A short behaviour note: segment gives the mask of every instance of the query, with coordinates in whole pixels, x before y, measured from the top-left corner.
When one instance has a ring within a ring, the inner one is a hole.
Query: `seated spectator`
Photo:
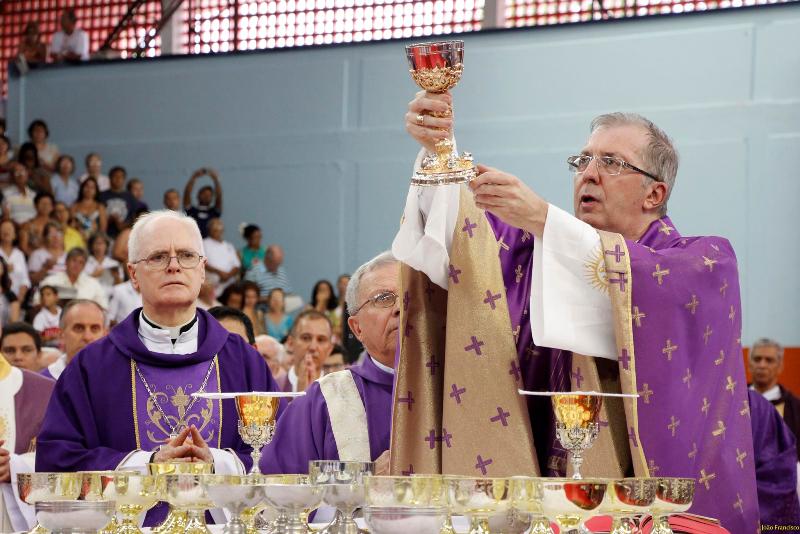
[[[241,235],[245,240],[247,244],[242,249],[240,255],[242,270],[246,273],[254,264],[263,262],[266,249],[261,244],[262,233],[260,228],[254,224],[246,224],[241,231]]]
[[[279,340],[283,340],[288,335],[293,323],[293,318],[285,310],[284,291],[279,288],[275,288],[268,293],[267,302],[268,309],[265,315],[265,319],[267,334]]]
[[[34,205],[35,192],[28,185],[28,171],[24,166],[17,162],[12,162],[9,167],[13,185],[8,186],[2,191],[3,201],[3,218],[6,220],[11,220],[19,226],[36,216],[36,211]]]
[[[68,207],[62,202],[56,202],[52,216],[53,220],[57,221],[61,225],[64,232],[64,245],[67,252],[75,248],[87,248],[87,244],[78,228],[78,223],[71,214]]]
[[[19,239],[19,247],[26,255],[30,255],[34,250],[42,245],[42,236],[44,228],[51,221],[54,205],[54,197],[49,193],[37,193],[34,199],[34,205],[36,212],[36,216],[29,220],[20,228]]]
[[[64,236],[62,228],[60,224],[53,221],[46,225],[43,232],[43,246],[33,251],[28,260],[28,269],[30,278],[33,284],[37,285],[46,277],[51,274],[59,273],[63,273],[65,269],[66,255],[64,243]]]
[[[17,55],[23,58],[27,64],[34,64],[45,63],[47,59],[47,44],[41,41],[42,36],[37,22],[32,21],[27,23],[24,30],[23,37],[20,42]]]
[[[108,218],[108,226],[107,233],[114,240],[122,230],[131,226],[134,220],[138,202],[125,188],[125,184],[127,177],[127,172],[123,167],[115,166],[109,171],[110,183],[110,189],[99,194],[98,200],[105,205]]]
[[[236,282],[240,271],[240,260],[233,245],[223,239],[224,227],[222,220],[214,217],[208,224],[208,236],[203,241],[205,254],[207,259],[206,270],[206,278],[216,287],[216,295],[220,296],[227,287]]]
[[[47,366],[42,372],[43,376],[57,380],[67,365],[71,362],[78,352],[89,344],[105,336],[107,332],[105,312],[95,301],[89,300],[76,299],[68,302],[62,312],[59,325],[61,334],[60,342],[65,352],[58,360]]]
[[[778,382],[779,377],[783,370],[783,347],[775,340],[768,338],[761,338],[755,342],[749,354],[749,364],[752,382],[749,388],[756,391],[773,404],[797,440],[797,455],[800,460],[800,399]]]
[[[18,298],[21,303],[24,303],[28,292],[31,286],[31,281],[29,277],[27,261],[22,251],[15,247],[16,233],[16,229],[13,222],[9,221],[3,221],[0,225],[0,256],[5,260],[11,280],[11,290]]]
[[[42,285],[51,285],[57,288],[60,298],[65,300],[80,299],[94,300],[104,309],[108,309],[108,295],[99,282],[94,278],[84,273],[88,255],[86,249],[74,248],[66,255],[66,268],[64,272],[49,275],[42,281]]]
[[[0,326],[4,326],[9,323],[19,321],[21,313],[20,310],[21,304],[17,296],[12,290],[12,283],[9,275],[7,263],[0,256]]]
[[[15,367],[38,373],[41,369],[40,356],[42,345],[40,334],[30,324],[23,322],[14,322],[4,326],[0,335],[0,351],[8,362]]]
[[[17,161],[23,165],[26,169],[28,174],[28,184],[35,192],[51,192],[50,183],[50,174],[48,170],[41,165],[41,161],[38,154],[38,150],[34,144],[30,142],[22,143],[17,152]]]
[[[165,208],[174,211],[178,212],[182,212],[179,192],[176,189],[172,188],[165,191],[163,198],[163,203]]]
[[[71,214],[76,220],[82,235],[85,240],[98,231],[106,233],[108,225],[106,208],[99,200],[99,192],[97,180],[93,177],[89,177],[81,183],[77,202],[71,206]]]
[[[149,211],[149,207],[144,200],[144,183],[138,178],[131,178],[128,182],[126,186],[127,191],[133,196],[137,203],[134,213],[145,212]]]
[[[243,292],[243,300],[242,311],[250,319],[254,326],[255,335],[261,335],[266,334],[265,317],[264,313],[257,308],[259,301],[259,288],[255,283],[247,281],[242,282]]]
[[[196,304],[198,307],[206,310],[223,305],[217,300],[214,286],[207,278],[201,285]]]
[[[62,202],[68,206],[70,206],[76,202],[78,198],[80,186],[78,182],[73,176],[75,169],[75,162],[71,155],[62,155],[58,157],[55,166],[55,173],[50,177],[50,182],[54,197],[57,202]]]
[[[6,187],[12,183],[10,165],[13,160],[11,149],[11,141],[4,135],[0,135],[0,187]]]
[[[307,310],[299,314],[290,331],[286,341],[287,350],[292,354],[292,365],[288,372],[288,380],[290,387],[286,391],[304,391],[321,376],[321,369],[332,349],[330,322],[326,316],[314,310]]]
[[[249,318],[240,310],[223,306],[209,308],[208,312],[227,330],[231,333],[238,335],[247,343],[252,346],[255,346],[255,337],[253,331],[253,325]]]
[[[336,333],[341,331],[341,319],[342,317],[338,299],[333,290],[332,284],[327,280],[320,280],[313,287],[310,303],[306,309],[314,309],[328,316],[331,322],[334,334],[334,344],[340,340]]]
[[[338,344],[334,344],[331,353],[322,365],[321,377],[331,373],[343,370],[347,368],[347,358],[345,358],[345,352],[342,346]]]
[[[262,297],[266,297],[273,288],[281,288],[285,293],[291,293],[291,289],[286,272],[282,265],[284,256],[282,248],[277,245],[271,245],[266,248],[263,262],[256,263],[248,270],[245,279],[256,282],[258,284]]]
[[[89,249],[90,253],[85,266],[84,272],[90,276],[94,277],[101,285],[107,294],[110,294],[111,288],[122,282],[122,273],[120,263],[116,260],[109,257],[108,255],[110,240],[105,234],[100,233],[96,233],[89,240]]]
[[[184,209],[187,214],[196,220],[200,229],[203,238],[208,237],[208,224],[211,219],[220,218],[222,214],[222,191],[217,172],[213,169],[205,168],[201,168],[193,173],[186,185],[184,191],[183,199]],[[198,205],[192,205],[191,196],[196,180],[204,175],[208,175],[214,183],[214,187],[206,185],[200,188],[197,195]]]
[[[40,332],[44,346],[53,347],[57,347],[60,340],[61,333],[59,324],[61,315],[61,307],[58,306],[59,300],[58,290],[54,286],[43,285],[39,290],[41,308],[34,318],[32,323],[34,328]]]
[[[50,57],[54,63],[67,62],[74,62],[85,61],[89,59],[89,39],[87,34],[81,29],[77,27],[77,16],[74,9],[69,8],[64,10],[60,19],[61,30],[56,32],[53,36],[50,47]]]
[[[278,340],[271,336],[267,335],[260,335],[255,337],[255,348],[264,359],[269,367],[272,374],[282,391],[285,391],[288,378],[287,371],[284,365],[288,358],[288,354],[283,346]]]
[[[95,179],[98,192],[103,192],[109,189],[110,185],[110,180],[108,176],[102,173],[102,159],[99,153],[88,153],[85,159],[86,172],[78,179],[81,184],[90,177]]]
[[[108,316],[111,326],[121,322],[132,312],[137,309],[142,307],[142,296],[130,280],[126,281],[116,285],[111,290]]]
[[[244,290],[241,283],[235,283],[225,289],[219,299],[220,303],[224,306],[240,309],[243,307],[244,299]]]
[[[40,119],[36,119],[29,124],[28,131],[29,141],[36,147],[39,163],[42,169],[50,173],[56,171],[56,163],[59,156],[59,148],[53,143],[49,142],[49,129],[46,123]]]

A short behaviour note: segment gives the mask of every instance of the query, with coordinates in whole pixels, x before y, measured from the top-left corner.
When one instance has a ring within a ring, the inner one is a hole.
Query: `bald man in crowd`
[[[75,299],[67,303],[63,308],[60,321],[60,336],[64,354],[40,373],[44,376],[56,380],[81,349],[106,335],[105,311],[95,301],[87,299]]]

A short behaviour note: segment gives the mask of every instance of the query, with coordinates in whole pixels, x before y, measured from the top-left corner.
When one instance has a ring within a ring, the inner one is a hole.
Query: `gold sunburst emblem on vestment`
[[[591,252],[584,265],[585,273],[586,278],[590,285],[596,289],[603,292],[608,293],[609,285],[604,258],[602,252],[602,247],[598,247]]]

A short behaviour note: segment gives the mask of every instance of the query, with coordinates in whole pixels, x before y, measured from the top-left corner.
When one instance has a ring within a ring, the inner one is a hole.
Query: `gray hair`
[[[384,251],[359,267],[353,274],[350,279],[347,287],[345,297],[348,313],[352,314],[356,312],[359,304],[358,300],[361,281],[365,275],[387,265],[396,264],[398,260],[392,255],[391,251]]]
[[[783,359],[784,350],[781,344],[772,338],[763,337],[755,341],[749,354],[749,359],[753,360],[753,356],[757,348],[764,347],[775,347],[777,350],[777,359],[780,363]]]
[[[103,307],[96,301],[88,299],[74,299],[67,302],[62,309],[59,322],[59,326],[62,330],[62,331],[66,329],[66,317],[71,310],[77,306],[86,304],[95,306],[100,311],[103,318],[103,323],[106,324],[106,313]]]
[[[141,260],[140,253],[141,241],[147,227],[160,221],[165,219],[169,219],[177,221],[185,225],[190,233],[193,234],[197,241],[199,254],[204,255],[203,240],[198,226],[195,220],[187,215],[170,210],[164,209],[149,212],[139,217],[133,226],[128,239],[128,262]]]
[[[591,121],[590,134],[601,128],[630,125],[638,126],[644,129],[648,135],[649,141],[641,156],[646,170],[661,179],[667,187],[666,197],[658,213],[663,217],[667,212],[667,203],[674,187],[679,163],[679,157],[672,141],[668,135],[651,121],[641,115],[634,113],[613,112],[596,117]],[[651,179],[645,176],[646,181]]]

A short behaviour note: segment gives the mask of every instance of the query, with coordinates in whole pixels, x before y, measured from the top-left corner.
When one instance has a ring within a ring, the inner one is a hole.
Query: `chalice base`
[[[638,531],[633,521],[628,516],[620,517],[616,516],[612,516],[612,521],[610,534],[633,534]]]
[[[470,521],[470,527],[469,534],[491,534],[488,518],[481,518],[473,517]]]
[[[182,532],[187,523],[188,515],[185,511],[176,510],[170,506],[168,514],[166,518],[162,524],[152,530],[152,534],[170,534]]]
[[[188,519],[185,527],[182,532],[185,534],[211,534],[206,524],[204,515],[205,511],[203,510],[193,510],[188,512]]]
[[[34,526],[28,533],[29,534],[49,534],[49,530],[46,529],[37,523]]]
[[[651,534],[674,534],[674,532],[669,525],[668,516],[655,516],[653,524],[654,524]]]
[[[456,534],[455,530],[452,523],[452,518],[449,514],[446,516],[446,520],[439,533],[440,534]]]
[[[549,520],[542,518],[537,518],[532,520],[531,528],[528,534],[555,534],[551,526]]]
[[[359,528],[352,516],[341,511],[337,510],[336,514],[332,522],[327,526],[319,531],[320,534],[366,534],[368,531]]]

